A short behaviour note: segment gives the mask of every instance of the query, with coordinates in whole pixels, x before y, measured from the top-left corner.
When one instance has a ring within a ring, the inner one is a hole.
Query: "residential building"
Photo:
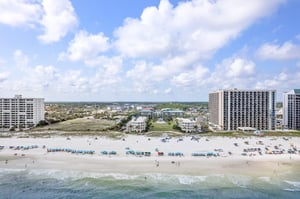
[[[276,122],[275,113],[276,99],[275,101],[276,94],[276,90],[246,90],[231,89],[227,90],[220,90],[213,92],[209,94],[209,117],[210,123],[216,125],[218,130],[237,130],[238,127],[250,127],[255,128],[258,130],[275,130],[275,126]]]
[[[157,114],[159,115],[164,119],[172,119],[174,117],[182,117],[184,115],[184,111],[176,109],[175,109],[165,108],[167,109],[162,109],[160,113]]]
[[[140,117],[134,117],[127,123],[126,127],[126,131],[129,132],[142,132],[146,130],[147,124],[147,119],[149,118],[142,116],[138,116]]]
[[[140,114],[141,116],[145,116],[149,118],[149,119],[153,119],[151,118],[153,117],[155,112],[151,109],[142,109],[141,111],[140,109]]]
[[[176,118],[177,123],[179,127],[180,127],[182,131],[187,132],[185,133],[193,132],[197,131],[197,125],[195,120],[184,118]]]
[[[0,98],[0,127],[2,131],[6,131],[12,128],[28,128],[32,127],[36,125],[42,120],[44,120],[44,99],[42,98],[24,98],[23,99],[21,95],[15,95],[15,97],[13,98]]]
[[[295,89],[283,94],[283,123],[284,127],[288,128],[289,129],[300,130],[300,89]]]

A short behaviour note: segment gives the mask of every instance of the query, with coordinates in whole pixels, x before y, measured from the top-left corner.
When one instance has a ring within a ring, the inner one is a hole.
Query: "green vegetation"
[[[276,108],[282,108],[283,107],[283,103],[281,102],[277,102],[276,104]]]
[[[165,131],[176,131],[178,130],[174,130],[173,126],[176,125],[174,121],[171,121],[162,123],[154,122],[150,122],[149,131],[160,131],[164,132]]]
[[[81,118],[77,118],[77,119],[70,120],[53,124],[48,125],[43,127],[37,127],[31,130],[34,131],[41,131],[46,130],[51,131],[102,131],[107,130],[115,126],[116,125],[115,121],[110,120],[96,119]]]
[[[188,108],[199,107],[205,107],[205,109],[208,105],[208,103],[206,102],[184,103],[180,103],[176,102],[178,103],[163,103],[155,105],[155,109],[160,110],[166,108],[177,109],[186,111],[184,110],[187,110]]]
[[[268,131],[263,133],[265,134],[263,135],[268,136],[287,136],[300,137],[300,131]]]
[[[100,137],[107,137],[116,139],[120,139],[124,137],[125,137],[125,133],[113,131],[72,131],[67,132],[61,131],[29,131],[31,132],[27,132],[26,136],[23,135],[18,137],[33,137],[35,138],[40,137],[49,138],[52,136],[61,136],[65,137],[76,136],[83,136]]]

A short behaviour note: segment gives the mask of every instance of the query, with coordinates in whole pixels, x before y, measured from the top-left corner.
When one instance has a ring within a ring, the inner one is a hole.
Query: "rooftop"
[[[300,89],[294,89],[294,91],[296,95],[300,95]]]

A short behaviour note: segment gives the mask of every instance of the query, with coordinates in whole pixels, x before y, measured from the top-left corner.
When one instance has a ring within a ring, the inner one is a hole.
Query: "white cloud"
[[[283,71],[278,74],[272,77],[262,79],[262,80],[257,81],[255,88],[260,89],[276,89],[278,94],[283,93],[281,92],[286,91],[291,90],[291,89],[300,87],[300,81],[299,83],[300,76],[300,72],[292,73],[294,72],[285,72]]]
[[[8,80],[7,79],[9,75],[9,74],[5,72],[0,72],[0,83],[6,81],[4,80]]]
[[[86,64],[91,65],[95,65],[99,60],[97,62],[97,59],[101,54],[109,49],[109,38],[105,37],[103,33],[95,34],[95,35],[87,33],[86,31],[80,31],[80,32],[76,34],[74,39],[69,43],[69,46],[66,52],[60,54],[60,59],[68,59],[71,61],[84,61]]]
[[[57,71],[55,67],[51,66],[47,66],[39,65],[34,68],[34,75],[42,80],[44,80],[44,81],[48,79],[50,80],[54,80],[55,79],[57,75]]]
[[[18,66],[18,69],[22,69],[21,70],[27,67],[29,62],[28,56],[21,51],[22,50],[17,49],[13,54],[14,60],[17,68]]]
[[[32,70],[28,76],[32,78],[29,81],[35,89],[36,90],[45,90],[45,91],[52,87],[52,86],[56,84],[56,82],[59,78],[59,75],[56,68],[53,66],[47,66],[39,65],[35,67],[32,69],[28,71],[30,71]]]
[[[242,83],[247,84],[245,78],[254,82],[253,77],[255,70],[255,64],[249,60],[239,59],[234,59],[227,65],[219,66],[212,76],[208,76],[209,69],[198,64],[207,59],[231,40],[235,38],[244,30],[252,24],[258,19],[268,15],[277,8],[277,6],[285,0],[267,1],[256,0],[243,2],[234,0],[215,1],[194,0],[179,3],[175,8],[168,0],[162,0],[158,7],[149,7],[144,10],[140,18],[127,18],[122,26],[115,30],[114,34],[115,38],[113,45],[123,56],[135,59],[134,66],[126,72],[126,77],[132,81],[133,88],[139,93],[149,93],[156,89],[162,94],[164,89],[161,88],[161,84],[179,86],[185,89],[201,87],[206,83],[213,85],[221,84],[223,86],[229,86]],[[224,73],[229,83],[223,84]],[[156,61],[149,61],[152,57]],[[235,12],[232,12],[234,7]]]
[[[68,32],[76,27],[78,23],[76,15],[73,7],[70,1],[68,0],[61,0],[57,1],[49,0],[43,0],[42,4],[44,9],[44,14],[42,19],[40,23],[43,25],[44,29],[44,34],[39,36],[38,38],[42,41],[46,43],[49,43],[58,41],[68,33]]]
[[[38,1],[33,1],[29,2],[28,0],[1,0],[0,3],[0,23],[12,26],[29,26],[34,27],[39,20],[42,14],[42,9],[40,4],[38,4]]]
[[[165,92],[163,93],[168,94],[172,93],[172,88],[168,88],[163,91]]]
[[[230,0],[218,1],[214,2],[203,0],[195,0],[183,2],[174,7],[170,4],[168,0],[161,0],[159,7],[149,7],[145,8],[139,20],[130,18],[126,19],[123,26],[118,28],[114,34],[117,39],[115,43],[116,48],[123,54],[130,57],[171,57],[191,53],[197,54],[199,59],[207,58],[213,53],[231,40],[236,37],[256,20],[271,13],[283,0],[266,1],[256,0],[248,1]]]
[[[225,88],[232,88],[236,87],[241,88],[249,88],[254,87],[250,85],[253,85],[256,81],[255,72],[256,66],[254,62],[250,60],[241,58],[239,57],[229,57],[231,58],[224,59],[221,63],[217,65],[215,69],[211,74],[206,83],[211,86],[214,91],[214,89]]]
[[[81,71],[79,70],[71,70],[69,71],[64,72],[66,73],[61,74],[57,85],[56,84],[57,89],[61,92],[72,93],[77,93],[79,92],[84,93],[89,91],[90,83],[88,79],[88,78],[83,76]]]
[[[261,46],[257,51],[257,56],[262,59],[271,59],[278,60],[295,59],[300,58],[300,45],[294,44],[290,41],[288,41],[280,45],[266,43]]]
[[[240,58],[236,58],[234,59],[228,59],[224,60],[221,67],[222,67],[225,69],[225,73],[224,75],[229,77],[230,78],[243,77],[251,75],[253,75],[255,71],[255,66],[254,62]]]
[[[44,33],[38,37],[42,42],[46,43],[57,42],[63,37],[70,31],[74,29],[78,24],[78,22],[72,3],[68,0],[14,0],[0,0],[0,23],[7,25],[14,26],[30,27],[31,28],[40,27],[43,29]]]
[[[171,81],[171,82],[177,86],[188,87],[195,87],[200,86],[205,82],[206,76],[207,75],[209,71],[208,68],[201,66],[199,66],[194,69],[189,71],[183,72],[179,74],[174,76]]]
[[[120,72],[122,68],[123,63],[123,59],[120,57],[112,57],[100,56],[93,59],[89,60],[88,59],[85,63],[90,66],[99,66],[105,69],[106,71],[106,73],[112,74],[116,74]]]

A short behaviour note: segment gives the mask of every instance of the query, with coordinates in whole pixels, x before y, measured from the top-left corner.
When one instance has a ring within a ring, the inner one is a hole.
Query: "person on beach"
[[[159,167],[159,161],[155,160],[156,167]]]

